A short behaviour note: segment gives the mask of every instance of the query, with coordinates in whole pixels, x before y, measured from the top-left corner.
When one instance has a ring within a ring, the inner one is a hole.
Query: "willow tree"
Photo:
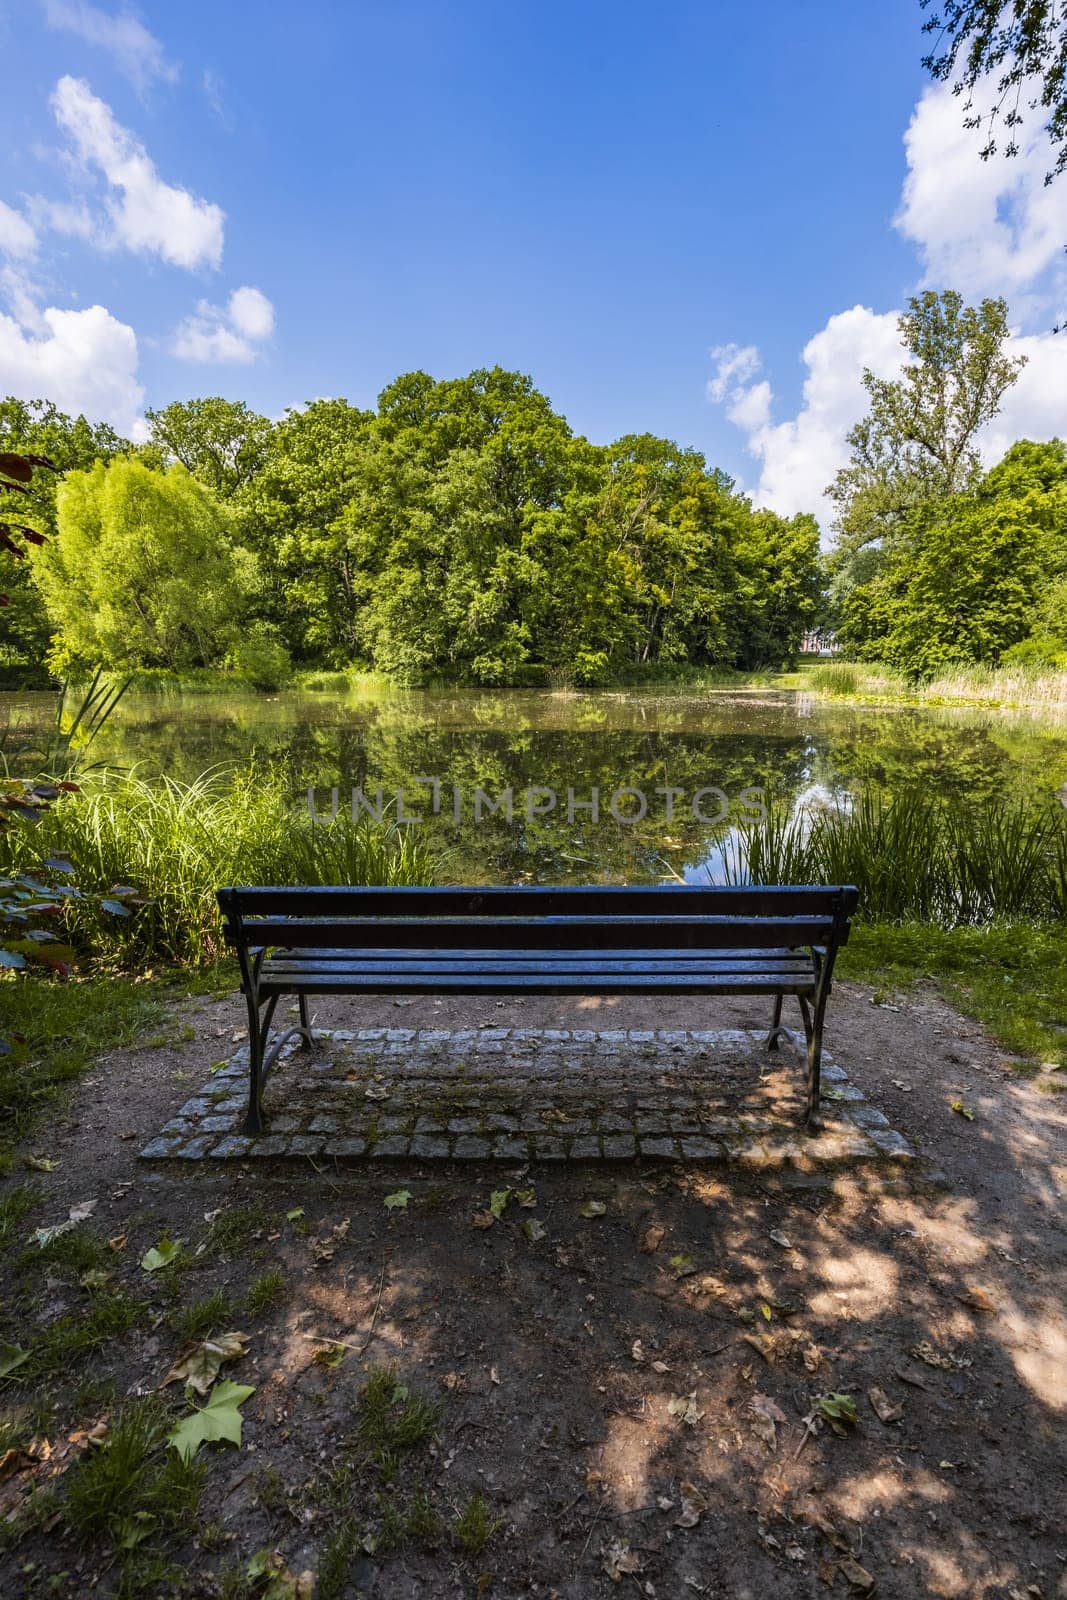
[[[220,658],[234,638],[245,599],[238,560],[228,538],[228,516],[211,491],[180,465],[159,473],[134,460],[118,459],[83,472],[68,473],[57,494],[57,534],[35,554],[35,575],[58,637],[53,660],[61,667],[96,664],[125,668],[157,666],[177,670],[211,664]]]

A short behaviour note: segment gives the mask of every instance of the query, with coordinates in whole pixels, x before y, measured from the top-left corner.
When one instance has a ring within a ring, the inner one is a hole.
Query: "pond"
[[[932,800],[982,806],[1004,799],[1046,803],[1067,780],[1067,725],[1017,712],[975,709],[868,706],[785,692],[708,690],[612,691],[579,694],[538,691],[408,690],[373,685],[347,693],[219,694],[176,693],[127,696],[90,750],[92,760],[188,780],[213,767],[282,765],[297,802],[306,805],[309,788],[319,814],[353,806],[414,817],[430,843],[447,852],[442,874],[454,881],[707,881],[722,823],[753,815],[761,803],[783,808],[847,801],[866,785],[894,794],[920,790]],[[56,702],[48,694],[0,695],[3,752],[12,771],[36,771]]]

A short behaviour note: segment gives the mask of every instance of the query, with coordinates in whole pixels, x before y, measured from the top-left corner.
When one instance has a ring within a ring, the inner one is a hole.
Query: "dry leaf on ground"
[[[753,1430],[761,1441],[772,1451],[776,1448],[777,1443],[776,1424],[786,1424],[788,1420],[787,1416],[772,1398],[756,1393],[750,1400],[747,1409],[752,1420]]]
[[[680,1514],[675,1520],[674,1525],[681,1528],[691,1528],[697,1526],[703,1514],[708,1508],[708,1500],[691,1482],[683,1481],[679,1485],[682,1505]]]
[[[240,1332],[229,1332],[190,1345],[183,1351],[162,1382],[161,1389],[176,1381],[186,1383],[201,1395],[207,1395],[223,1363],[240,1359],[246,1354],[248,1335]]]
[[[904,1408],[902,1404],[893,1402],[887,1394],[878,1386],[872,1386],[868,1391],[868,1399],[871,1406],[880,1421],[887,1424],[900,1421],[904,1414]]]
[[[666,1229],[659,1225],[652,1225],[645,1232],[642,1238],[640,1247],[643,1253],[653,1253],[657,1250],[665,1235]]]
[[[669,1399],[667,1409],[670,1415],[680,1417],[684,1424],[691,1427],[695,1427],[697,1422],[703,1418],[704,1412],[698,1409],[696,1402],[696,1392],[694,1391],[687,1396],[673,1396]]]
[[[615,1539],[602,1550],[602,1568],[613,1582],[619,1583],[624,1575],[635,1574],[643,1570],[644,1564],[642,1559],[624,1540]]]

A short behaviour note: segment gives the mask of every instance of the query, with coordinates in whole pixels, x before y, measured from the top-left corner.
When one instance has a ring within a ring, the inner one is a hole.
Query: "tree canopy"
[[[934,48],[924,57],[923,64],[938,81],[952,82],[955,94],[965,95],[965,125],[980,130],[985,123],[986,141],[980,152],[984,160],[998,152],[998,123],[1008,135],[1000,149],[1007,157],[1018,154],[1018,131],[1024,123],[1023,107],[1048,113],[1044,126],[1053,150],[1054,163],[1045,182],[1067,169],[1067,5],[1061,0],[920,0],[923,9],[938,5],[924,23],[924,31],[935,36]],[[993,79],[996,98],[987,112],[974,110],[972,93],[985,78]]]

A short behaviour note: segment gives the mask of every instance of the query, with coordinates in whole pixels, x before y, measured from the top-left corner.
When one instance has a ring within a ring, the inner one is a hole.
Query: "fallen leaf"
[[[236,1384],[224,1379],[212,1390],[206,1405],[181,1420],[168,1436],[168,1444],[174,1448],[183,1461],[188,1462],[194,1458],[202,1443],[226,1440],[240,1446],[242,1434],[242,1418],[239,1408],[254,1391],[254,1386]]]
[[[56,1170],[59,1164],[56,1160],[41,1155],[28,1155],[23,1158],[23,1165],[30,1170],[46,1173]]]
[[[495,1219],[500,1219],[504,1214],[511,1192],[511,1188],[505,1188],[500,1190],[492,1191],[490,1196],[489,1211]]]
[[[624,1540],[616,1539],[602,1550],[602,1569],[614,1583],[619,1583],[624,1575],[635,1574],[643,1570],[644,1564],[642,1559]]]
[[[968,1368],[973,1364],[971,1358],[957,1356],[936,1350],[926,1339],[909,1348],[909,1353],[929,1366],[938,1370],[951,1371]]]
[[[365,1089],[364,1094],[365,1098],[377,1102],[389,1100],[391,1092],[387,1087],[382,1086],[370,1085]]]
[[[868,1594],[872,1592],[875,1586],[875,1578],[850,1555],[845,1555],[837,1563],[838,1570],[847,1580],[851,1589],[859,1593]]]
[[[385,1196],[383,1203],[387,1209],[399,1209],[406,1210],[412,1196],[410,1191],[402,1189]]]
[[[818,1347],[813,1343],[804,1347],[802,1351],[802,1357],[805,1368],[809,1373],[817,1373],[822,1361],[822,1354]]]
[[[676,1279],[681,1279],[695,1274],[698,1269],[692,1257],[687,1254],[681,1253],[670,1257],[670,1264]]]
[[[769,1234],[770,1239],[784,1249],[792,1249],[794,1248],[789,1238],[783,1233],[773,1229]]]
[[[777,1443],[776,1424],[787,1424],[788,1417],[771,1397],[757,1393],[750,1399],[747,1409],[752,1421],[753,1430],[758,1438],[772,1451],[776,1449]]]
[[[652,1362],[652,1369],[660,1375],[669,1373],[671,1369],[667,1363],[658,1359]]]
[[[672,1396],[668,1401],[667,1410],[670,1415],[680,1417],[685,1425],[693,1427],[703,1418],[704,1412],[698,1409],[696,1402],[696,1391],[686,1396]]]
[[[93,1268],[86,1271],[79,1280],[80,1286],[92,1292],[103,1289],[110,1282],[110,1273],[103,1268]]]
[[[0,1453],[0,1484],[20,1472],[32,1469],[36,1464],[33,1456],[22,1450],[15,1448],[10,1448]]]
[[[259,1552],[249,1560],[246,1569],[247,1578],[257,1586],[256,1591],[261,1600],[311,1600],[314,1588],[314,1575],[309,1569],[297,1576],[288,1569],[280,1552],[275,1550],[265,1550]],[[265,1580],[267,1585],[262,1588],[258,1587]]]
[[[302,1218],[306,1215],[303,1207],[296,1207],[286,1213],[286,1220],[292,1222]]]
[[[529,1242],[537,1242],[547,1237],[547,1230],[538,1218],[526,1219],[522,1226],[523,1232]]]
[[[343,1344],[337,1343],[322,1346],[314,1351],[311,1358],[314,1364],[323,1369],[331,1370],[337,1368],[343,1361],[347,1350]]]
[[[969,1121],[973,1121],[975,1116],[974,1112],[969,1109],[961,1100],[956,1100],[951,1103],[951,1109],[959,1115]]]
[[[965,1293],[958,1296],[959,1301],[971,1308],[989,1315],[995,1314],[998,1309],[997,1304],[985,1290],[977,1285],[968,1289]]]
[[[835,1432],[843,1433],[847,1427],[853,1426],[859,1421],[855,1402],[848,1393],[832,1392],[820,1396],[815,1405],[814,1414],[829,1422]]]
[[[537,1203],[536,1189],[532,1187],[528,1187],[514,1191],[516,1201],[521,1208],[526,1209],[531,1209],[535,1207]]]
[[[630,1352],[632,1360],[636,1363],[641,1364],[646,1360],[646,1356],[641,1339],[635,1339],[632,1344]]]
[[[154,1272],[160,1270],[173,1262],[179,1254],[182,1247],[180,1241],[173,1241],[164,1235],[160,1240],[157,1246],[150,1248],[141,1259],[139,1264],[146,1272]]]
[[[681,1501],[681,1511],[675,1521],[674,1525],[681,1528],[691,1528],[697,1526],[703,1514],[708,1508],[708,1502],[704,1495],[690,1482],[682,1481],[679,1486]]]
[[[0,1342],[0,1377],[6,1377],[29,1359],[30,1352],[16,1345],[5,1342]]]
[[[327,1235],[314,1239],[311,1246],[313,1258],[316,1265],[326,1263],[332,1259],[340,1243],[347,1237],[350,1227],[350,1218],[346,1217],[334,1226]]]
[[[229,1332],[189,1345],[179,1356],[159,1387],[164,1388],[175,1382],[183,1382],[203,1397],[207,1395],[223,1363],[240,1359],[246,1354],[248,1335],[238,1332]]]
[[[128,1242],[128,1236],[125,1232],[111,1237],[107,1241],[107,1245],[109,1249],[116,1253],[123,1251],[126,1247]]]
[[[590,1219],[604,1216],[607,1210],[606,1203],[595,1200],[588,1200],[579,1207],[579,1214],[584,1218]]]
[[[881,1422],[888,1424],[900,1421],[904,1414],[904,1408],[902,1404],[893,1402],[890,1398],[880,1387],[872,1386],[868,1391],[868,1398],[870,1405]]]
[[[667,1229],[655,1223],[647,1229],[642,1238],[640,1246],[641,1251],[645,1253],[653,1253],[657,1250],[665,1235]]]

